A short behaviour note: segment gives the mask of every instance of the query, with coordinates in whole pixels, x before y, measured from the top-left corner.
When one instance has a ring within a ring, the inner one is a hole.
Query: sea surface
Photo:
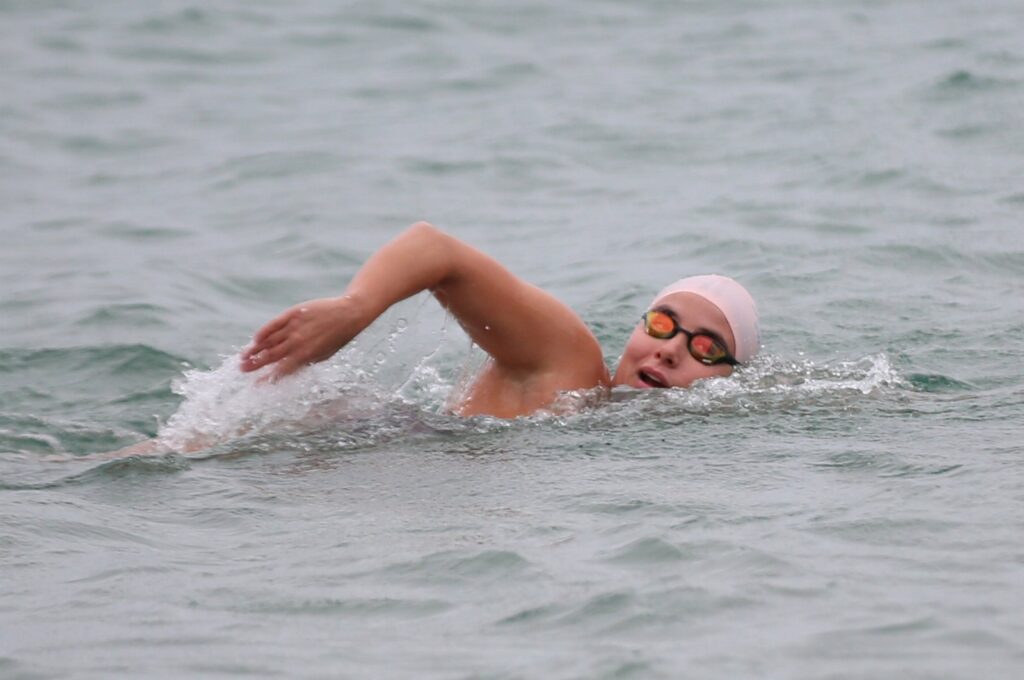
[[[1022,678],[1024,664],[1024,5],[1018,0],[885,0],[261,1],[0,0],[0,678],[509,678]],[[685,274],[720,272],[742,280],[759,300],[763,354],[731,377],[658,393],[619,390],[605,403],[567,394],[567,409],[509,421],[451,416],[445,402],[482,360],[454,321],[425,293],[399,304],[334,359],[272,386],[237,372],[237,353],[261,324],[300,300],[338,294],[369,254],[421,218],[478,247],[574,307],[596,332],[613,367],[634,324],[657,288]],[[116,458],[105,453],[155,437],[174,452]]]

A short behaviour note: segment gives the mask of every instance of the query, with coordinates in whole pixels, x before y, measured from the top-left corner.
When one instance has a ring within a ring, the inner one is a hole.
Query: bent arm
[[[251,371],[276,362],[274,377],[286,375],[306,364],[327,359],[356,336],[390,306],[422,290],[429,290],[458,320],[473,340],[510,374],[530,375],[563,364],[576,365],[603,361],[597,341],[577,315],[553,296],[519,279],[491,257],[423,222],[417,223],[375,253],[358,272],[341,297],[315,300],[294,306],[259,330],[251,346],[242,355],[242,370]]]

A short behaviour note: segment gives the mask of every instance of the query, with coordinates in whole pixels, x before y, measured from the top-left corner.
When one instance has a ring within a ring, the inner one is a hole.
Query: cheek
[[[639,329],[635,329],[627,341],[622,354],[622,361],[636,361],[644,357],[648,352],[646,345],[646,341],[650,337]]]
[[[616,376],[620,377],[624,371],[628,372],[637,366],[644,355],[641,345],[638,342],[638,332],[634,331],[629,338],[618,361],[616,372]],[[640,333],[641,338],[646,336],[646,334]]]

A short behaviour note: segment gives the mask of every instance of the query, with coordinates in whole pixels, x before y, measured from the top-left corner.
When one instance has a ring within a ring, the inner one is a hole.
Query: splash
[[[350,421],[371,419],[393,405],[413,403],[438,406],[451,387],[432,363],[441,346],[441,341],[430,351],[418,354],[411,368],[396,342],[409,326],[405,318],[398,318],[382,340],[371,333],[369,340],[356,340],[328,361],[313,365],[275,382],[266,381],[270,367],[251,373],[243,373],[239,368],[239,354],[223,356],[220,365],[211,370],[190,369],[172,384],[172,390],[183,398],[179,408],[158,430],[156,445],[160,449],[182,452],[204,449],[231,439],[268,434],[283,435],[308,432],[339,420]],[[441,327],[441,340],[446,328]]]
[[[832,364],[817,364],[807,360],[789,361],[773,356],[766,356],[739,373],[735,385],[752,393],[791,394],[810,396],[829,394],[841,394],[855,391],[865,395],[888,388],[904,387],[908,384],[896,371],[888,357],[883,352],[853,361],[843,361]]]
[[[388,336],[384,350],[365,352],[350,346],[330,360],[271,384],[261,380],[263,372],[241,373],[236,354],[225,358],[215,370],[189,370],[172,387],[183,398],[181,406],[160,429],[156,440],[162,449],[181,452],[206,448],[231,439],[268,435],[275,437],[308,436],[314,431],[334,428],[335,437],[339,422],[359,431],[359,441],[367,438],[366,428],[391,432],[399,421],[425,422],[451,404],[451,394],[458,391],[459,379],[447,380],[434,361],[441,345],[418,357],[411,367],[396,355],[396,335],[406,328],[403,322]],[[898,392],[912,386],[900,375],[884,353],[827,364],[764,355],[731,376],[700,381],[688,389],[658,390],[615,389],[610,400],[603,389],[564,393],[551,408],[519,420],[528,424],[562,423],[569,426],[602,419],[669,417],[681,414],[745,414],[790,409],[846,410],[871,396]],[[505,429],[511,423],[487,417],[462,419],[471,431]],[[447,422],[446,428],[462,429]]]
[[[605,418],[615,421],[623,419],[654,418],[672,419],[682,415],[742,415],[777,412],[783,410],[806,410],[843,411],[863,403],[870,398],[900,397],[911,385],[896,371],[886,354],[875,354],[855,360],[823,364],[804,359],[792,360],[772,355],[763,355],[729,377],[701,380],[686,389],[652,390],[619,387],[614,389],[609,403],[593,409],[593,396],[585,393],[570,396],[587,408],[577,416],[588,422]],[[573,424],[577,417],[569,416],[564,422]]]
[[[222,363],[213,370],[190,370],[172,384],[172,390],[184,399],[178,409],[158,431],[157,440],[160,445],[176,451],[188,451],[204,448],[222,440],[296,425],[311,417],[316,408],[336,401],[346,393],[346,386],[358,384],[360,373],[339,362],[317,365],[274,383],[260,382],[267,372],[242,373],[238,367],[239,358],[236,354],[222,358]]]

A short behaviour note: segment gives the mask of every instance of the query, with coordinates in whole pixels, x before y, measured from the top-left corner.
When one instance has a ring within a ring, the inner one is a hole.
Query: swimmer
[[[562,392],[595,389],[607,393],[612,387],[653,388],[687,387],[697,380],[730,375],[735,367],[753,358],[759,347],[758,315],[753,299],[739,283],[727,277],[714,275],[686,277],[661,290],[640,317],[611,376],[598,341],[579,316],[547,292],[516,277],[494,259],[425,222],[417,223],[376,252],[361,268],[340,297],[316,299],[293,306],[259,329],[239,360],[242,371],[249,372],[269,367],[266,378],[273,381],[334,355],[393,304],[428,289],[490,357],[453,409],[456,414],[467,416],[483,414],[506,418],[528,415],[552,406]],[[172,452],[170,446],[158,438],[86,458],[104,459]],[[200,434],[177,446],[179,454],[197,451],[217,444],[216,436]]]
[[[613,375],[608,371],[599,342],[580,317],[553,296],[515,276],[494,259],[425,222],[416,223],[378,251],[361,268],[340,297],[316,299],[293,306],[259,329],[240,357],[241,371],[254,371],[270,365],[268,379],[275,380],[334,355],[393,304],[427,289],[490,357],[453,411],[464,416],[484,414],[505,418],[527,415],[551,406],[561,392],[629,386],[635,388],[687,387],[697,380],[730,375],[735,367],[751,359],[759,348],[758,317],[754,301],[742,286],[730,278],[716,275],[688,277],[675,282],[658,293],[633,330]]]

